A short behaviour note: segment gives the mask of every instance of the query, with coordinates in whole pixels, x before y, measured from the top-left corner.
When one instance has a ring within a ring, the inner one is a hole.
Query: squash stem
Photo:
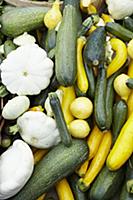
[[[15,135],[19,130],[19,128],[17,124],[14,125],[9,127],[9,134],[11,135]]]

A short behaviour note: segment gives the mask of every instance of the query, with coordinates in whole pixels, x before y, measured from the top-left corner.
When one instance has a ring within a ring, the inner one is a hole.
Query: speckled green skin
[[[89,196],[90,200],[108,200],[115,196],[117,192],[117,191],[122,183],[124,176],[124,168],[122,168],[118,170],[115,172],[109,171],[107,167],[105,166],[100,173],[96,179],[90,190]]]
[[[49,9],[50,8],[40,7],[26,7],[24,8],[14,8],[6,12],[2,15],[1,15],[0,19],[1,27],[2,25],[1,32],[4,34],[8,36],[13,37],[17,36],[25,32],[27,32],[38,28],[42,26],[43,26],[43,22],[44,16]]]
[[[122,189],[120,196],[120,200],[133,200],[133,194],[129,194],[127,191],[126,186],[126,182],[125,182]]]
[[[72,139],[72,144],[69,148],[65,146],[61,143],[52,149],[38,164],[34,170],[34,171],[30,179],[24,187],[18,194],[11,198],[9,199],[12,200],[35,200],[41,195],[54,185],[58,180],[60,180],[73,172],[75,169],[77,167],[87,159],[88,155],[88,148],[87,144],[84,140]]]

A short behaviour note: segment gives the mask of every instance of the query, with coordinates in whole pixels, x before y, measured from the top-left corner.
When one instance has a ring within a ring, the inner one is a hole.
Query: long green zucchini
[[[76,49],[77,41],[77,36],[79,24],[79,20],[80,16],[78,5],[79,7],[79,0],[66,0],[64,1],[65,5],[63,12],[63,18],[57,34],[56,48],[55,57],[55,70],[57,78],[57,79],[61,85],[65,86],[69,86],[73,85],[76,79],[76,75],[77,71],[76,66],[76,55],[77,47]]]
[[[50,8],[42,7],[26,7],[22,8],[15,8],[6,12],[0,16],[1,30],[2,33],[8,36],[13,37],[17,36],[25,32],[27,32],[38,28],[43,26],[43,22],[44,16],[49,9]]]
[[[106,129],[106,106],[105,102],[106,96],[106,85],[107,81],[106,74],[106,70],[103,64],[99,67],[99,70],[97,80],[95,93],[94,102],[94,114],[95,120],[100,130],[102,130],[102,131]]]
[[[128,29],[133,32],[133,19],[130,17],[125,17],[123,21],[123,23],[124,27]]]
[[[56,121],[57,127],[59,131],[61,138],[61,140],[64,144],[65,145],[69,147],[71,145],[72,139],[67,127],[67,124],[66,124],[62,110],[59,99],[56,93],[52,92],[54,93],[50,93],[49,95],[50,103],[52,110],[54,114],[54,117]]]
[[[115,78],[121,73],[122,73],[125,68],[125,66],[121,68],[115,73],[110,77],[107,79],[107,83],[106,98],[106,128],[109,129],[110,129],[110,128],[112,124],[113,116],[113,112],[114,96],[114,90],[113,83]],[[114,124],[118,123],[114,119],[113,125],[114,127]],[[116,119],[120,117],[116,117],[115,119]],[[114,134],[117,135],[119,134]],[[115,113],[115,110],[114,111]]]
[[[45,192],[47,191],[58,181],[72,173],[76,168],[77,167],[87,159],[88,155],[88,147],[85,141],[81,140],[73,139],[72,144],[69,148],[63,145],[65,144],[61,143],[52,149],[36,166],[32,175],[30,179],[20,192],[10,199],[11,200],[35,200]]]
[[[118,171],[114,172],[109,171],[109,169],[105,166],[100,173],[94,182],[90,190],[89,196],[90,198],[90,200],[108,200],[112,198],[116,194],[120,187],[122,183],[124,176],[124,168],[119,169]]]

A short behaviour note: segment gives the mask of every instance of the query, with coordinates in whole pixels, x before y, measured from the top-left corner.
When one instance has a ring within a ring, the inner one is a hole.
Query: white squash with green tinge
[[[24,96],[17,96],[7,102],[3,109],[2,114],[3,118],[10,120],[12,120],[16,119],[22,114],[26,111],[27,111],[30,105],[30,102],[28,97]]]
[[[20,191],[29,179],[31,176],[33,171],[34,165],[34,160],[32,152],[30,148],[24,141],[20,140],[16,140],[11,147],[8,148],[0,157],[0,199],[2,200],[7,199],[13,196]]]
[[[19,132],[24,141],[25,141],[32,146],[39,148],[48,148],[58,144],[61,141],[58,129],[57,128],[56,123],[54,119],[48,116],[44,113],[39,111],[29,111],[27,112],[26,112],[21,116],[17,119],[17,123],[19,130]]]

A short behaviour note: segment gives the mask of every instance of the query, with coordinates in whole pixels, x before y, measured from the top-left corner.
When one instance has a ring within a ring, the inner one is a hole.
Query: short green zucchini
[[[133,78],[129,78],[128,80],[127,78],[126,85],[131,89],[133,89]]]
[[[123,21],[123,23],[124,27],[128,29],[133,32],[133,19],[132,18],[128,16],[129,17],[125,17]]]
[[[125,181],[123,186],[122,189],[120,196],[120,200],[133,200],[133,194],[128,193],[126,186],[126,181]]]

